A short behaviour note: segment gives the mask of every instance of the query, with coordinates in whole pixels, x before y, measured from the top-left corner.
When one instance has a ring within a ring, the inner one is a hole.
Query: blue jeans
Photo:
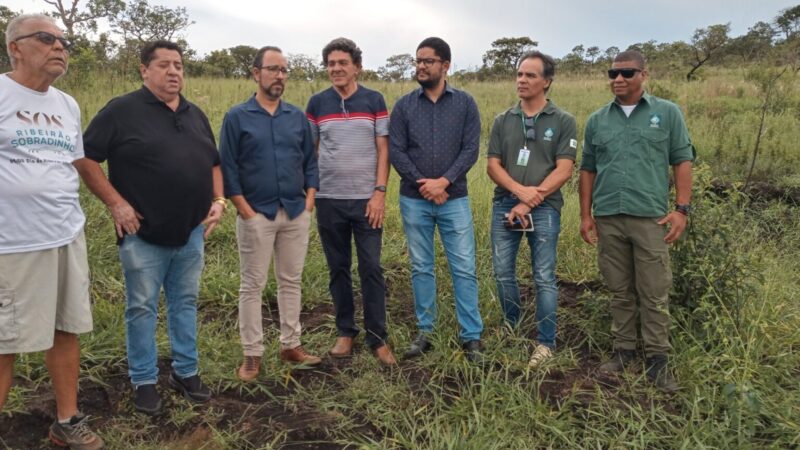
[[[156,340],[156,327],[159,296],[163,285],[166,300],[168,333],[172,351],[173,369],[178,377],[188,377],[198,373],[198,360],[196,340],[196,302],[199,291],[199,281],[204,263],[204,227],[200,225],[193,230],[186,245],[178,248],[151,244],[134,235],[126,235],[119,249],[120,258],[125,278],[126,292],[126,339],[129,373],[133,386],[156,383],[158,374]]]
[[[534,232],[509,231],[503,226],[504,216],[520,201],[508,196],[493,201],[491,229],[493,264],[498,296],[507,323],[513,327],[518,324],[520,313],[520,297],[516,274],[516,261],[521,239],[525,234],[530,248],[534,283],[536,287],[536,311],[535,318],[538,330],[537,342],[554,349],[557,320],[556,313],[558,294],[555,272],[556,268],[557,244],[560,231],[560,212],[545,203],[532,210]]]
[[[412,268],[412,283],[418,327],[423,333],[431,333],[437,316],[436,293],[436,283],[434,271],[434,236],[435,228],[438,224],[440,237],[447,256],[448,265],[454,287],[457,319],[460,325],[460,339],[464,342],[480,339],[483,326],[478,306],[478,289],[475,262],[475,242],[472,217],[469,201],[467,197],[446,201],[442,206],[423,199],[416,199],[400,195],[400,207]]]

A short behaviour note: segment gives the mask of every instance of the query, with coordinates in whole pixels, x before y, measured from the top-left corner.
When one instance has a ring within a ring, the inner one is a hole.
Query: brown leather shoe
[[[244,356],[243,364],[238,368],[237,373],[238,378],[244,382],[248,382],[252,381],[257,378],[260,370],[262,356]]]
[[[291,349],[282,349],[280,352],[280,359],[281,361],[293,364],[302,364],[310,366],[318,365],[321,361],[321,358],[310,354],[305,351],[302,346],[298,346]]]
[[[385,344],[380,347],[376,348],[373,352],[375,356],[383,366],[393,366],[397,364],[397,362],[388,344]]]
[[[328,353],[334,358],[344,358],[352,356],[353,338],[351,337],[341,336],[337,337],[334,345]]]

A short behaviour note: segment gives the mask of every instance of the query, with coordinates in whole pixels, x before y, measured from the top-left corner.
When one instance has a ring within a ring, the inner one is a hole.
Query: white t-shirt
[[[0,77],[0,254],[17,253],[60,247],[73,241],[79,234],[86,220],[79,204],[79,176],[72,162],[83,157],[80,111],[76,101],[70,96],[53,87],[43,93],[24,87],[5,74]]]
[[[632,104],[634,105],[620,105],[626,116],[627,117],[629,117],[635,108],[636,108],[637,104]]]

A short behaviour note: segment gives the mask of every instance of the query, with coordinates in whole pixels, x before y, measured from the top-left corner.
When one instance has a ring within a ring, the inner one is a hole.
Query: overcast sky
[[[527,36],[539,42],[539,49],[556,57],[564,56],[576,45],[624,48],[635,42],[688,40],[696,28],[730,22],[733,36],[741,35],[757,21],[770,22],[782,9],[796,5],[799,0],[656,0],[652,1],[630,0],[596,1],[564,0],[557,3],[537,0],[499,0],[489,1],[467,0],[398,0],[394,1],[368,0],[327,1],[321,0],[148,0],[152,3],[171,7],[184,6],[195,23],[185,33],[188,43],[200,54],[241,44],[254,46],[277,45],[287,53],[303,53],[317,57],[328,40],[341,36],[352,38],[364,51],[364,67],[374,69],[384,64],[388,56],[401,53],[414,53],[417,43],[427,36],[440,36],[452,46],[454,70],[479,66],[483,54],[496,38]],[[44,0],[1,0],[14,11],[39,12],[47,10]]]

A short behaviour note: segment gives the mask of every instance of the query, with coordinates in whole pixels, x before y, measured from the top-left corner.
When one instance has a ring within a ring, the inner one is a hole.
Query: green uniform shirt
[[[592,196],[594,216],[604,216],[622,214],[641,217],[660,217],[667,214],[669,193],[669,167],[685,161],[693,161],[695,153],[680,109],[672,102],[645,93],[628,118],[617,102],[613,101],[593,113],[587,121],[580,169],[596,173]]]
[[[515,181],[526,186],[537,186],[556,168],[556,160],[561,159],[575,160],[577,151],[577,129],[575,117],[560,109],[548,99],[546,106],[535,118],[535,140],[527,139],[524,130],[529,127],[523,127],[524,113],[518,104],[497,116],[493,124],[488,149],[488,157],[500,159],[501,165]],[[559,211],[563,205],[563,198],[559,189],[546,197],[543,201]],[[504,188],[498,185],[495,189],[495,198],[511,194]],[[527,161],[524,151],[527,145]]]

